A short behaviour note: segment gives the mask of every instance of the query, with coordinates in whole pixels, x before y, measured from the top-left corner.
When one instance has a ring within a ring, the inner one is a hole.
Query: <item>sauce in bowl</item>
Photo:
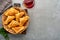
[[[28,8],[32,8],[34,5],[34,0],[24,0],[24,2],[23,2],[26,7]]]

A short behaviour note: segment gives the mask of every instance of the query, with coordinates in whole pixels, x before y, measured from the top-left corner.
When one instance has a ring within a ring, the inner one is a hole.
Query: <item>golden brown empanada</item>
[[[8,9],[5,13],[6,16],[12,16],[16,14],[17,13],[19,13],[19,11],[13,8]]]
[[[26,16],[22,18],[20,18],[20,25],[24,25],[24,24],[29,18],[30,17]]]
[[[24,14],[24,12],[19,12],[21,13],[16,14],[16,21],[19,21],[19,18],[23,16]]]
[[[12,20],[10,24],[9,23],[8,28],[11,28],[19,25],[19,23],[17,21],[13,20]]]
[[[8,16],[4,23],[5,24],[7,24],[15,18],[15,16]]]
[[[17,33],[18,33],[23,30],[24,30],[24,26],[20,27],[15,27],[11,29],[13,30]]]

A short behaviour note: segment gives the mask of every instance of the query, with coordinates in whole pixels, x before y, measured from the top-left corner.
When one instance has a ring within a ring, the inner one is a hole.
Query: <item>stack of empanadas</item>
[[[13,7],[9,9],[4,12],[2,16],[2,20],[4,28],[5,29],[9,32],[13,34],[16,34],[21,33],[25,30],[26,30],[28,24],[29,18],[29,17],[26,11],[22,9],[22,12],[21,9],[19,8],[14,7]],[[17,10],[19,9],[20,9],[21,10]]]

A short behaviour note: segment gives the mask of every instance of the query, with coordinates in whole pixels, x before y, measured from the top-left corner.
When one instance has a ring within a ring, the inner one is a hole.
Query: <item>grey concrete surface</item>
[[[28,27],[27,34],[25,35],[18,34],[20,35],[15,35],[9,34],[10,40],[60,40],[60,0],[35,0],[35,4],[34,8],[30,9],[28,9],[28,12],[30,13],[28,13],[30,17],[30,23]],[[24,6],[22,4],[23,0],[12,0],[14,4],[15,3],[21,3],[22,7]],[[0,35],[0,40],[4,40],[3,39]]]

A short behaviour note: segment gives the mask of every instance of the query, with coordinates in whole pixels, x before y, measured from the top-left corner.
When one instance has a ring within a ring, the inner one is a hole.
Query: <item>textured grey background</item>
[[[27,33],[26,35],[22,35],[18,34],[20,35],[15,35],[9,34],[10,40],[60,40],[60,0],[35,0],[35,4],[34,8],[30,9],[28,9],[29,14],[30,18],[30,23],[28,28]],[[23,0],[12,0],[14,4],[15,3],[21,3],[22,7],[24,6],[22,4]],[[0,34],[0,40],[4,40],[2,36]],[[1,25],[1,24],[0,23],[0,25]]]

